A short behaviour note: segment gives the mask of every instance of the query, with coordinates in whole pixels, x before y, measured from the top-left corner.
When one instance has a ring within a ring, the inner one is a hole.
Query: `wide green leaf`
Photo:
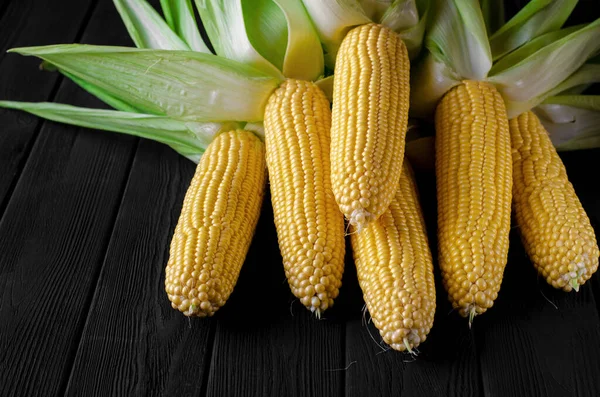
[[[283,74],[288,78],[294,78],[304,80],[312,81],[316,80],[324,74],[324,60],[322,47],[318,35],[307,14],[300,0],[273,0],[280,8],[287,22],[287,42],[283,67]],[[267,37],[267,43],[271,43],[277,37]]]
[[[282,34],[282,30],[286,23],[285,17],[278,6],[271,0],[195,0],[203,24],[217,55],[240,62],[272,75],[283,77],[281,71],[287,43],[287,38]],[[265,42],[266,37],[276,37],[275,41],[270,43]],[[258,49],[255,44],[259,45]]]
[[[138,48],[146,48],[172,50],[189,50],[190,48],[182,39],[178,37],[156,11],[144,0],[113,0],[116,7],[133,41]]]
[[[197,24],[191,0],[161,0],[160,2],[166,21],[170,27],[192,50],[206,53],[210,53],[210,50],[202,38]]]
[[[336,56],[342,41],[349,30],[359,25],[370,23],[372,21],[365,13],[360,3],[356,0],[303,0],[304,5],[317,31],[324,48],[325,63],[329,68],[334,69]]]
[[[600,50],[600,19],[583,27],[568,28],[557,32],[552,32],[542,36],[525,45],[500,61],[503,62],[509,58],[517,62],[511,65],[494,65],[490,74],[489,81],[494,83],[506,101],[509,119],[535,106],[551,93],[557,86],[580,68],[591,57],[597,54]],[[549,35],[553,40],[548,40]]]
[[[461,79],[480,80],[485,78],[492,65],[492,58],[483,17],[478,0],[434,0],[432,10],[432,18],[429,23],[429,32],[425,40],[425,45],[434,57],[448,66],[451,71]]]
[[[395,0],[385,11],[379,20],[381,24],[386,26],[393,30],[398,32],[413,28],[419,21],[419,11],[415,0]]]
[[[577,0],[532,0],[494,34],[490,38],[490,44],[494,61],[508,53],[537,37],[548,32],[555,31],[561,28],[577,4]]]
[[[23,102],[0,101],[0,107],[25,111],[49,120],[97,130],[102,130],[121,133],[150,139],[170,146],[185,156],[193,159],[200,156],[214,136],[222,129],[222,125],[214,123],[206,123],[204,130],[198,126],[191,129],[183,122],[169,118],[169,117],[109,110],[83,108],[60,104],[43,102],[39,103]]]
[[[121,47],[91,46],[74,44],[23,48],[10,50],[21,54],[37,56],[52,64],[57,68],[99,88],[109,95],[145,113],[169,116],[174,119],[199,122],[210,121],[259,121],[263,119],[264,108],[269,97],[281,80],[246,65],[210,54],[187,51],[146,50]]]
[[[404,42],[406,46],[411,60],[416,58],[419,54],[422,48],[429,12],[430,4],[430,0],[396,0],[387,10],[382,18],[381,23],[398,33]]]
[[[579,96],[557,96],[548,99],[540,105],[533,109],[548,132],[551,139],[557,150],[562,151],[597,148],[600,147],[600,96],[577,95]]]
[[[504,0],[480,0],[483,18],[484,18],[486,29],[488,35],[492,35],[505,24],[505,7]]]

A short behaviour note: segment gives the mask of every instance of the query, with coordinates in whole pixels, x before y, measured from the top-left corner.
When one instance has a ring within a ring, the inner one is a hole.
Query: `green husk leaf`
[[[562,98],[559,96],[550,98],[540,105],[533,109],[548,132],[551,139],[558,151],[567,151],[596,148],[600,147],[600,96],[594,96],[582,95],[580,96],[570,96]]]
[[[480,0],[483,18],[484,18],[487,34],[490,35],[494,34],[499,28],[505,24],[505,9],[504,0]]]
[[[586,63],[579,69],[561,83],[547,93],[546,97],[557,95],[580,94],[587,88],[593,84],[600,82],[600,65],[591,63]]]
[[[371,18],[376,21],[377,21],[395,31],[398,32],[413,28],[419,21],[419,11],[415,0],[395,0],[387,9],[380,19]]]
[[[542,36],[523,46],[503,59],[495,66],[490,73],[489,81],[494,83],[506,101],[508,116],[513,118],[537,105],[562,82],[581,67],[587,59],[597,54],[600,49],[600,19],[583,27],[568,28],[557,32],[552,32]],[[509,58],[517,62],[509,66],[503,63]]]
[[[115,109],[126,112],[143,113],[141,110],[119,99],[112,96],[102,89],[65,71],[62,71],[62,75],[63,74],[82,88],[102,101]]]
[[[256,50],[280,71],[283,71],[283,67],[288,39],[288,28],[286,19],[280,8],[273,0],[241,0],[242,9],[247,34],[250,42]]]
[[[128,31],[130,36],[138,48],[146,48],[172,50],[190,50],[189,46],[173,32],[167,24],[156,11],[144,0],[113,0],[116,7]]]
[[[546,47],[563,39],[585,27],[585,25],[581,24],[545,34],[533,40],[495,62],[489,74],[494,75],[498,74],[520,63],[536,52],[545,48]]]
[[[406,46],[411,60],[415,59],[419,54],[422,48],[429,12],[430,4],[430,0],[396,0],[383,17],[381,23],[398,33],[404,42]]]
[[[161,0],[160,2],[166,21],[170,27],[189,47],[192,50],[205,53],[210,53],[210,50],[202,38],[196,20],[191,0]]]
[[[490,38],[490,45],[494,61],[498,59],[522,45],[543,34],[560,29],[571,13],[577,3],[577,0],[532,0],[493,35]]]
[[[445,63],[437,59],[433,54],[429,53],[420,63],[418,67],[411,69],[410,111],[411,117],[426,118],[433,116],[437,104],[446,92],[461,82],[461,78]]]
[[[543,103],[545,105],[551,104],[568,106],[591,111],[600,112],[600,95],[558,95],[546,99]]]
[[[324,92],[330,103],[333,101],[333,87],[334,75],[333,75],[326,77],[319,80],[314,83]]]
[[[149,114],[166,115],[176,120],[203,122],[208,121],[262,121],[266,101],[281,80],[246,65],[210,54],[187,51],[146,50],[121,47],[92,46],[72,44],[12,49],[11,52],[36,56],[56,66],[59,70],[64,71],[101,89],[111,96]]]
[[[375,22],[380,23],[384,15],[391,5],[397,1],[391,0],[358,0],[365,14],[371,20]],[[414,0],[407,0],[412,1]]]
[[[485,78],[492,65],[492,58],[482,13],[478,0],[436,0],[432,10],[433,14],[430,23],[430,30],[425,40],[426,46],[436,59],[447,65],[460,79],[481,80]]]
[[[285,55],[283,63],[283,74],[288,78],[292,78],[311,81],[317,80],[324,72],[324,60],[322,47],[317,33],[300,1],[296,0],[273,0],[280,8],[286,20],[286,35],[287,39]],[[267,42],[273,41],[276,37],[270,37]]]
[[[39,103],[4,101],[0,101],[0,107],[22,110],[46,119],[62,123],[98,130],[102,130],[127,134],[150,139],[171,146],[181,154],[186,156],[202,154],[213,137],[220,131],[222,126],[210,122],[210,128],[190,130],[185,122],[174,120],[169,117],[109,110],[82,108],[69,105],[43,102]],[[197,135],[200,131],[204,135]]]
[[[269,74],[283,78],[281,71],[287,43],[287,29],[285,17],[278,6],[272,0],[194,0],[200,15],[204,26],[217,55],[243,63]],[[274,39],[269,43],[268,38]],[[281,32],[286,31],[286,36]]]
[[[303,0],[304,5],[317,31],[324,48],[325,64],[332,69],[334,68],[336,55],[343,39],[349,30],[356,26],[373,22],[365,13],[363,9],[357,0]]]

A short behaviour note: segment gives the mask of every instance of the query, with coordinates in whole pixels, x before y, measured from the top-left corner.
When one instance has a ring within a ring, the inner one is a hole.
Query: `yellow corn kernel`
[[[345,37],[337,55],[333,94],[331,141],[332,145],[331,158],[333,191],[341,210],[350,223],[360,230],[385,212],[396,192],[404,158],[404,144],[408,121],[410,64],[406,47],[398,35],[386,27],[376,24],[367,24],[352,29]]]
[[[568,179],[565,168],[552,143],[545,129],[533,112],[526,112],[509,122],[512,142],[513,178],[513,206],[524,246],[536,269],[553,287],[567,291],[578,290],[580,285],[586,282],[598,268],[599,258],[599,251],[594,231],[589,219]]]
[[[322,311],[333,305],[333,299],[337,297],[344,268],[344,221],[332,193],[330,175],[330,161],[329,157],[331,114],[329,103],[322,91],[311,82],[287,79],[271,96],[266,107],[264,123],[267,164],[275,223],[286,275],[293,294],[308,308],[319,316]]]
[[[465,81],[445,94],[437,107],[435,116],[436,136],[436,174],[437,180],[439,261],[444,283],[451,302],[461,315],[469,317],[471,322],[475,315],[481,314],[493,305],[500,288],[508,253],[511,209],[512,171],[510,139],[507,115],[503,99],[492,84],[474,81]]]
[[[260,213],[266,177],[264,144],[252,133],[244,130],[223,132],[215,138],[201,158],[185,197],[181,213],[171,242],[170,255],[166,269],[165,288],[173,307],[181,311],[187,316],[212,316],[226,301],[232,292],[251,241]]]
[[[372,222],[360,233],[351,234],[351,240],[359,283],[369,312],[384,341],[397,351],[412,350],[425,340],[433,324],[436,304],[432,257],[429,246],[415,182],[407,159],[405,159],[398,189],[387,211],[377,220]]]

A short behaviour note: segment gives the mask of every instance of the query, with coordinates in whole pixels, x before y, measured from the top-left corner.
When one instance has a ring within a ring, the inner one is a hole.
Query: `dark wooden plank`
[[[66,394],[71,396],[198,395],[201,387],[211,320],[199,319],[188,320],[177,311],[172,309],[164,291],[164,269],[168,256],[169,242],[178,217],[185,192],[196,166],[165,146],[143,140],[137,152],[96,291]]]
[[[208,396],[339,396],[343,385],[343,336],[343,290],[334,307],[325,313],[323,320],[318,320],[298,302],[293,300],[286,280],[278,247],[269,195],[267,195],[253,242],[234,291],[227,304],[216,316],[218,321],[206,394]]]
[[[28,101],[43,101],[52,99],[60,75],[37,72],[37,65],[41,62],[31,57],[24,57],[17,54],[6,54],[6,50],[17,47],[72,42],[76,40],[92,4],[92,0],[68,0],[56,2],[48,2],[33,0],[21,0],[8,2],[0,20],[0,99]],[[0,191],[0,217],[4,209],[32,147],[33,141],[42,123],[39,118],[23,113],[0,109]]]
[[[66,384],[98,275],[106,250],[138,140],[132,137],[120,136],[45,122],[42,127],[0,224],[0,349],[4,353],[0,357],[0,395],[47,396],[61,394]],[[82,41],[113,40],[125,37],[124,29],[119,25],[116,12],[109,17],[93,16],[93,27],[84,36]],[[91,107],[99,106],[99,102],[69,82],[64,82],[58,91],[56,101]],[[56,76],[40,73],[31,65],[10,73],[14,80],[26,80],[38,74],[50,79]],[[45,10],[57,26],[72,23],[67,10],[62,17]],[[3,116],[16,119],[23,116],[17,112],[6,112]],[[15,126],[11,136],[29,132],[27,125],[22,131]],[[20,154],[18,150],[5,159],[9,162]],[[73,41],[72,37],[56,38],[55,41]],[[77,10],[76,3],[64,2]],[[35,92],[30,85],[28,91]]]
[[[386,396],[425,396],[429,397],[444,396],[477,396],[481,394],[477,359],[474,342],[465,319],[453,312],[442,284],[437,263],[435,269],[437,292],[437,306],[433,329],[428,338],[419,348],[419,355],[415,357],[392,350],[381,342],[381,338],[377,330],[369,321],[368,311],[363,315],[360,310],[364,303],[357,281],[351,284],[352,291],[348,291],[354,301],[352,305],[353,309],[346,326],[346,363],[353,363],[346,372],[346,397],[357,397],[369,395]],[[436,218],[435,179],[433,173],[418,173],[417,178],[422,206],[425,216],[432,254],[436,259]],[[355,271],[351,262],[348,268],[349,273]]]
[[[89,304],[88,292],[95,282],[111,230],[129,166],[134,140],[128,139],[106,139],[103,134],[47,123],[42,130],[0,224],[0,351],[4,352],[0,358],[0,395],[52,396],[58,392],[62,379],[69,367]],[[76,95],[73,90],[63,89],[58,97]]]
[[[480,357],[484,387],[488,396],[518,395],[539,396],[600,396],[600,320],[590,281],[583,286],[578,293],[555,290],[536,274],[519,240],[518,229],[514,228],[511,237],[511,248],[502,288],[494,308],[487,314],[476,319],[474,330]],[[587,211],[594,220],[600,215],[600,197],[598,187],[589,182],[589,169],[598,169],[600,163],[598,155],[600,150],[563,155],[568,172]]]

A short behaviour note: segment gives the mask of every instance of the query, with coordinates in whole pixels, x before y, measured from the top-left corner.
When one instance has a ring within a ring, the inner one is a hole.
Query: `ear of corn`
[[[461,315],[471,317],[484,312],[493,305],[499,291],[507,259],[510,226],[512,175],[510,140],[507,115],[502,97],[492,84],[474,81],[466,81],[448,92],[439,103],[435,115],[436,137],[436,170],[437,182],[439,262],[445,285],[454,308],[458,309]]]
[[[402,173],[397,191],[387,211],[377,220],[368,225],[362,232],[352,234],[351,239],[359,282],[370,314],[384,341],[396,350],[412,350],[425,340],[433,324],[436,302],[432,259],[418,197],[417,189],[407,160],[405,159]]]
[[[567,291],[578,290],[580,285],[586,282],[598,268],[599,258],[599,251],[594,232],[589,219],[568,179],[565,168],[546,131],[535,114],[529,111],[509,121],[513,153],[513,206],[525,248],[535,267],[552,286]]]
[[[349,222],[359,230],[383,214],[393,198],[398,185],[404,153],[404,144],[408,120],[409,96],[409,60],[406,47],[398,35],[386,27],[376,24],[366,24],[351,30],[344,39],[337,56],[333,94],[333,117],[331,134],[332,146],[331,158],[333,191],[340,208]]]
[[[317,86],[310,82],[295,80],[287,80],[273,93],[266,107],[264,124],[267,161],[275,223],[286,275],[293,294],[308,308],[319,316],[321,312],[331,306],[341,284],[344,262],[344,221],[333,196],[331,187],[329,154],[331,117],[329,103],[324,94]]]
[[[170,257],[166,269],[165,288],[173,307],[189,316],[210,317],[224,304],[233,290],[250,244],[260,213],[266,178],[264,145],[252,132],[237,130],[219,134],[208,147],[200,161],[185,197],[180,217],[174,233],[170,249]]]

